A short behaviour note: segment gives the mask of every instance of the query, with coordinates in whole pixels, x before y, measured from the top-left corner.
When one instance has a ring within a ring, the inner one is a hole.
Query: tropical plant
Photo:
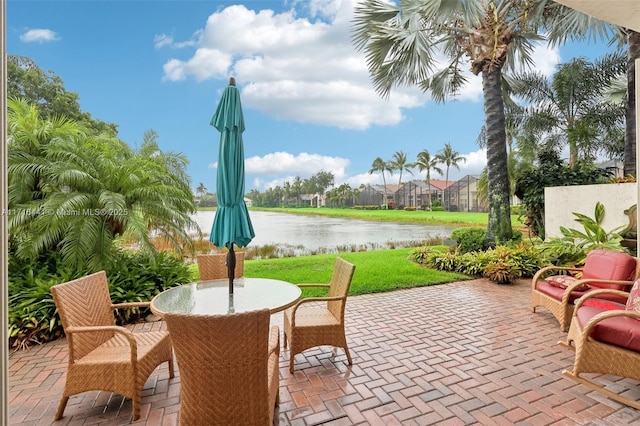
[[[560,6],[556,13],[547,14],[548,39],[552,45],[563,44],[568,40],[584,40],[589,34],[605,40],[609,39],[610,43],[617,41],[619,45],[627,44],[626,89],[626,106],[624,164],[624,176],[636,175],[636,128],[637,124],[635,118],[636,104],[637,100],[634,93],[636,85],[635,76],[635,60],[640,58],[640,33],[629,29],[615,26],[604,21],[600,21],[573,9]]]
[[[621,32],[626,33],[627,53],[627,86],[626,109],[625,132],[624,171],[625,176],[631,175],[637,176],[636,152],[637,146],[637,132],[636,111],[639,100],[635,96],[636,85],[639,84],[636,80],[636,59],[640,58],[640,33],[632,30],[625,29]]]
[[[553,150],[542,150],[538,155],[538,167],[524,173],[517,179],[515,194],[521,200],[524,211],[525,223],[533,235],[545,239],[544,219],[545,203],[544,188],[551,186],[563,186],[592,184],[604,181],[608,174],[606,170],[600,169],[593,165],[580,163],[573,170],[568,168],[559,157],[558,153]]]
[[[619,52],[606,55],[592,63],[583,58],[576,58],[558,66],[550,82],[541,72],[530,72],[515,74],[509,88],[528,103],[522,110],[522,129],[534,136],[531,140],[548,148],[560,151],[568,146],[569,150],[569,167],[573,168],[579,160],[594,161],[597,153],[605,151],[611,156],[622,158],[623,152],[616,152],[622,133],[615,128],[621,128],[625,113],[625,108],[621,103],[603,102],[603,91],[626,67],[625,56]]]
[[[508,246],[500,246],[484,251],[464,252],[443,250],[437,247],[422,247],[410,250],[408,258],[423,265],[444,271],[456,272],[473,276],[484,276],[498,283],[508,283],[518,278],[531,276],[544,265],[548,264],[548,258],[533,245],[522,243]]]
[[[602,224],[605,214],[605,209],[602,203],[597,202],[594,209],[594,216],[592,217],[579,213],[574,212],[573,215],[577,218],[573,219],[582,226],[582,230],[572,228],[560,227],[561,237],[552,238],[540,245],[540,251],[546,254],[550,258],[555,260],[557,265],[569,265],[573,266],[583,264],[587,254],[592,250],[597,249],[604,249],[616,251],[625,251],[624,247],[620,244],[623,238],[620,233],[624,226],[619,227],[608,231],[603,228]]]
[[[597,202],[594,209],[594,214],[593,218],[583,214],[574,212],[573,214],[576,218],[575,221],[583,226],[583,231],[572,228],[559,227],[564,239],[577,247],[589,250],[598,249],[606,249],[622,251],[620,244],[622,237],[619,232],[625,227],[623,226],[607,231],[601,226],[605,215],[605,209],[602,203]]]
[[[157,145],[155,132],[148,132],[140,148],[135,152],[123,142],[110,136],[87,135],[77,123],[62,119],[42,119],[36,108],[23,101],[12,99],[9,103],[8,123],[9,219],[10,242],[16,248],[15,255],[21,258],[33,258],[49,250],[59,251],[66,264],[79,270],[98,271],[113,257],[114,242],[120,237],[138,243],[142,249],[154,251],[150,238],[152,232],[157,236],[165,238],[178,250],[190,244],[189,232],[200,229],[190,216],[196,210],[186,171],[187,159],[180,154],[162,152]]]
[[[88,271],[74,271],[66,265],[59,253],[50,251],[35,259],[22,260],[10,255],[9,264],[9,345],[18,349],[56,339],[63,335],[62,325],[50,292],[50,287],[56,284],[74,279],[83,275]],[[147,253],[119,250],[114,253],[113,261],[104,266],[107,273],[112,301],[118,303],[147,301],[160,292],[171,286],[191,282],[195,279],[193,272],[182,259],[168,252]],[[120,324],[136,321],[149,313],[148,309],[116,310],[116,320]]]
[[[402,176],[404,170],[412,174],[413,173],[410,168],[412,164],[408,162],[407,154],[402,151],[396,151],[393,155],[392,159],[388,163],[389,167],[394,171],[395,170],[399,171],[399,180],[398,187],[402,186]]]
[[[465,253],[484,250],[484,239],[487,231],[483,228],[477,228],[471,227],[469,228],[462,228],[454,229],[451,234],[451,238],[456,241],[456,249],[461,253]]]
[[[425,182],[427,187],[428,193],[427,206],[430,210],[432,207],[431,184],[431,170],[435,171],[441,175],[443,174],[441,168],[438,167],[439,161],[436,157],[432,157],[428,150],[426,149],[417,154],[416,162],[410,164],[409,167],[417,167],[419,171],[426,171],[426,177]]]
[[[460,168],[458,163],[462,161],[462,162],[466,162],[466,157],[461,156],[459,152],[454,150],[450,144],[451,143],[446,143],[443,149],[438,152],[435,157],[439,163],[443,163],[446,167],[445,178],[447,188],[448,184],[449,171],[450,167],[454,167],[459,170]],[[447,211],[450,207],[450,191],[447,191],[448,196],[446,205]]]
[[[382,176],[384,189],[384,200],[383,202],[384,208],[387,208],[387,187],[386,183],[385,172],[387,171],[391,173],[391,167],[381,157],[377,157],[373,162],[369,171],[369,174],[374,174],[372,173],[380,172]]]

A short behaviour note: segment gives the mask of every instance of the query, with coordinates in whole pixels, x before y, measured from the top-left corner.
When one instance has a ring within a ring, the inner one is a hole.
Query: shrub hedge
[[[56,310],[50,291],[51,286],[81,277],[93,271],[73,271],[65,267],[57,253],[51,253],[40,258],[27,261],[19,261],[11,255],[9,259],[9,346],[16,348],[22,348],[56,339],[63,335],[62,325]],[[196,280],[188,265],[181,259],[166,251],[149,253],[120,250],[106,271],[113,303],[148,301],[158,293],[172,286]],[[116,312],[116,320],[118,324],[137,321],[149,313],[148,308],[138,310],[120,310]]]

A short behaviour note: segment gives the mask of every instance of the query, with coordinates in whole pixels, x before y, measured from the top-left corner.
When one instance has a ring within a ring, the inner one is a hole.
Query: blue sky
[[[8,53],[32,57],[42,69],[51,70],[61,77],[67,89],[79,94],[81,107],[95,118],[118,124],[120,138],[134,146],[140,143],[146,130],[156,130],[162,150],[181,152],[189,159],[188,171],[194,188],[201,182],[214,193],[219,133],[208,124],[230,76],[235,76],[241,92],[245,121],[246,190],[263,190],[299,176],[305,179],[321,170],[333,172],[336,185],[347,182],[353,187],[370,183],[382,183],[382,176],[368,173],[374,158],[390,159],[395,151],[404,151],[411,162],[423,148],[435,155],[447,142],[468,160],[450,171],[450,181],[468,174],[479,174],[486,163],[485,153],[477,148],[476,139],[484,120],[480,77],[471,76],[470,83],[455,101],[438,105],[415,88],[396,89],[386,101],[373,91],[362,55],[352,47],[349,34],[354,0],[220,1],[116,1],[55,1],[7,0],[7,47]],[[606,44],[585,44],[552,49],[542,45],[535,50],[536,68],[550,76],[557,64],[576,56],[597,57],[607,50]],[[388,183],[398,183],[398,175],[386,176]],[[412,178],[403,173],[403,183]]]

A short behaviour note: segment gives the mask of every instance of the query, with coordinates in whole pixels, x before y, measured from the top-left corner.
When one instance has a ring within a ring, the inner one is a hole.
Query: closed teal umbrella
[[[227,247],[229,251],[227,259],[229,282],[229,293],[233,295],[233,281],[236,261],[235,257],[234,246],[246,247],[255,235],[244,199],[245,178],[244,167],[244,154],[242,134],[245,128],[239,92],[235,84],[235,80],[231,78],[229,84],[225,90],[210,123],[221,133],[220,138],[216,188],[218,204],[209,240],[217,247]]]

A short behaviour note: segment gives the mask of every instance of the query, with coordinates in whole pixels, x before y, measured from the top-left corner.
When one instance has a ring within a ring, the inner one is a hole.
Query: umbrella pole
[[[234,292],[233,282],[235,277],[236,255],[234,251],[233,243],[231,243],[227,255],[227,266],[228,270],[229,288],[229,293],[231,296]]]

